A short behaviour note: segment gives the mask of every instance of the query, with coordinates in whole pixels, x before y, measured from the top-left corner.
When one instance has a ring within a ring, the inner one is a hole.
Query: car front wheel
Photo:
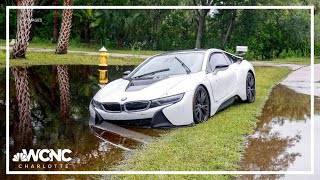
[[[208,119],[210,115],[210,101],[209,96],[207,92],[203,86],[198,86],[195,92],[193,100],[193,112],[194,122],[198,124],[199,123],[201,123],[207,120],[209,120]]]
[[[251,103],[255,101],[256,92],[255,87],[255,79],[252,73],[250,72],[249,71],[247,76],[246,83],[246,93],[247,97],[246,102]]]

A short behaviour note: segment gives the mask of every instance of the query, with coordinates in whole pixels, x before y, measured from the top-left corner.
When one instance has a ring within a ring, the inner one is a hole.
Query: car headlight
[[[102,105],[103,104],[93,99],[92,100],[91,104],[95,107],[101,109]]]
[[[179,94],[171,96],[161,98],[152,100],[151,103],[150,107],[149,108],[165,105],[169,104],[173,104],[178,102],[183,98],[184,94],[185,93],[180,93],[182,94]]]

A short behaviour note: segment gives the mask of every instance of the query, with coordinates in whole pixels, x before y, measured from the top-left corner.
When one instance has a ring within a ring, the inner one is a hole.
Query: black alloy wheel
[[[256,92],[255,85],[255,79],[252,73],[250,72],[248,72],[246,83],[246,90],[247,98],[246,102],[251,103],[255,101]]]
[[[199,123],[205,122],[210,116],[210,101],[209,96],[207,92],[203,86],[198,86],[195,92],[193,100],[193,112],[194,122],[198,124]]]

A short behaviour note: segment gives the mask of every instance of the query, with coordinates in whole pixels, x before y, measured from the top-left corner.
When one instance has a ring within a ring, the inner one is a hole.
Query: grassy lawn
[[[10,66],[21,66],[42,65],[63,64],[81,64],[98,65],[99,61],[99,56],[91,55],[85,55],[72,53],[64,55],[58,55],[53,53],[43,52],[29,52],[28,51],[26,60],[20,59],[10,59]],[[109,57],[108,60],[108,64],[111,65],[136,65],[140,64],[143,60],[144,59],[136,58],[123,58]],[[5,55],[6,55],[4,50],[3,50],[1,51],[0,52],[0,67],[5,67]]]
[[[161,51],[141,50],[142,51],[127,49],[111,49],[107,48],[109,52],[123,54],[145,55],[153,55],[164,52],[165,51]],[[278,58],[267,61],[260,61],[263,62],[277,63],[298,64],[304,65],[306,64],[310,64],[310,58],[300,57],[302,58],[288,58],[282,59]],[[89,46],[83,43],[74,44],[71,42],[70,44],[69,42],[69,46],[68,50],[86,51],[93,52],[98,52],[98,51],[101,47],[100,45],[94,44],[89,45]],[[29,47],[33,48],[54,49],[56,48],[56,44],[49,41],[43,41],[37,40],[34,42],[31,41]],[[316,56],[315,59],[315,64],[319,64],[320,62],[320,56]],[[0,40],[0,46],[5,46],[5,40],[1,39]]]
[[[262,110],[262,108],[270,92],[271,87],[289,74],[291,70],[286,68],[266,67],[256,67],[257,93],[256,101],[251,104],[241,103],[233,105],[212,117],[207,122],[192,127],[180,128],[176,129],[146,145],[142,149],[129,154],[127,158],[115,169],[119,170],[150,171],[215,171],[219,170],[226,171],[230,171],[237,170],[241,159],[241,155],[244,150],[247,141],[245,137],[253,132],[253,130],[256,125],[256,118]],[[169,178],[212,178],[212,176],[199,176],[189,175],[179,176],[159,175],[158,178],[166,179]],[[223,175],[218,178],[229,179],[234,175]],[[138,178],[138,176],[132,176],[132,178]]]
[[[146,55],[154,55],[160,53],[165,51],[159,51],[143,50],[137,51],[139,50],[123,49],[111,49],[107,47],[108,52],[124,54]],[[101,45],[93,44],[88,45],[84,43],[79,43],[75,44],[71,42],[69,44],[68,50],[85,51],[94,52],[98,52],[101,47]],[[53,43],[49,41],[37,41],[33,42],[31,41],[29,45],[30,48],[35,48],[52,49],[56,49],[57,45],[56,43]],[[0,40],[0,46],[5,46],[6,44],[5,40],[1,39]]]

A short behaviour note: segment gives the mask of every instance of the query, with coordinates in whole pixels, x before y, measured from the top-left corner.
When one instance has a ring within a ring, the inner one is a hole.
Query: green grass
[[[128,54],[141,55],[153,55],[165,52],[166,51],[161,51],[141,50],[142,51],[127,49],[110,49],[106,47],[110,53]],[[84,43],[78,43],[76,44],[71,42],[70,44],[69,42],[69,46],[68,50],[85,51],[94,52],[98,52],[101,47],[101,45],[93,44],[88,45]],[[279,63],[298,64],[303,65],[310,64],[310,58],[302,57],[300,58],[286,58],[282,59],[278,58],[267,61],[261,61],[264,62]],[[51,49],[55,49],[57,45],[56,43],[52,43],[51,41],[47,40],[42,40],[36,39],[32,41],[31,41],[29,45],[30,48],[36,48]],[[320,62],[320,56],[316,56],[318,57],[315,57],[315,64],[319,64]],[[0,46],[5,46],[6,44],[5,40],[1,39],[0,40]]]
[[[303,57],[299,57],[301,58],[289,58],[281,59],[279,58],[273,59],[269,61],[257,61],[260,62],[277,63],[290,64],[308,65],[310,65],[311,61],[311,59],[309,58]],[[318,56],[319,57],[315,57],[314,62],[315,64],[319,64],[320,62],[320,57]]]
[[[291,70],[286,68],[266,67],[256,67],[257,93],[256,101],[250,104],[244,103],[235,104],[210,118],[207,122],[192,127],[180,128],[176,129],[146,145],[140,150],[135,151],[128,156],[115,170],[153,171],[231,171],[239,169],[239,163],[247,141],[246,135],[252,134],[253,130],[256,125],[256,118],[261,112],[263,106],[269,94],[271,87],[289,74]],[[197,178],[201,179],[206,178],[210,179],[213,176],[201,176],[185,175],[181,177],[175,176],[172,178]],[[228,176],[219,176],[219,179],[227,179],[233,177],[234,175]],[[161,175],[157,176],[165,179],[170,178],[170,176]]]
[[[158,54],[164,52],[164,51],[141,50],[140,51],[136,50],[126,49],[125,48],[121,49],[111,49],[107,47],[108,52],[113,53],[125,54],[144,55],[153,55]],[[97,52],[100,50],[101,46],[102,45],[96,44],[92,44],[88,45],[84,43],[79,43],[75,44],[73,43],[69,43],[69,45],[68,50],[85,51],[93,52]],[[47,40],[37,40],[35,41],[30,41],[29,43],[29,47],[32,48],[55,49],[56,49],[57,45],[57,43],[52,43],[51,41]],[[5,40],[1,39],[0,40],[0,44],[1,46],[5,46],[6,44]]]
[[[81,64],[94,65],[98,65],[99,61],[99,56],[91,55],[86,55],[71,53],[63,55],[53,54],[55,53],[43,52],[28,52],[27,54],[27,58],[25,59],[10,59],[10,66],[23,66],[42,65],[63,64]],[[144,59],[138,58],[120,58],[110,57],[110,55],[107,61],[109,65],[136,65],[140,64],[143,60]],[[5,67],[5,51],[3,50],[1,51],[0,52],[0,67]]]
[[[0,39],[0,46],[5,46],[6,44],[6,40],[4,39]]]

